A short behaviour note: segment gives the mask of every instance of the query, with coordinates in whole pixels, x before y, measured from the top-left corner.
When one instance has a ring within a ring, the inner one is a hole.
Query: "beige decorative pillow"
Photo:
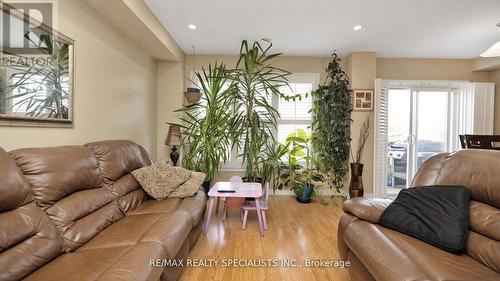
[[[132,174],[149,196],[157,200],[161,200],[167,198],[178,197],[182,198],[194,195],[199,189],[205,178],[205,174],[196,172],[190,171],[181,167],[172,166],[168,162],[160,161],[150,166],[144,167],[131,172]]]

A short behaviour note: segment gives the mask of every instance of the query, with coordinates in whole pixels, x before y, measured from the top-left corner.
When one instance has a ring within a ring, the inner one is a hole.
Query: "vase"
[[[363,168],[364,164],[360,163],[350,163],[351,173],[351,178],[349,188],[349,192],[350,198],[363,197],[364,193],[363,187],[362,176]]]

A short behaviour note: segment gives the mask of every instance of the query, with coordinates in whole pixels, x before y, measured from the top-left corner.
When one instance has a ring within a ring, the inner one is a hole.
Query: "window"
[[[310,94],[316,84],[313,79],[309,82],[298,80],[300,79],[290,79],[290,87],[284,87],[280,90],[287,95],[300,95],[300,99],[293,101],[287,101],[283,99],[279,99],[278,104],[278,110],[280,114],[280,120],[278,121],[277,138],[278,142],[284,143],[288,135],[297,131],[297,129],[302,129],[309,133],[310,133],[310,127],[312,120],[312,116],[310,111],[312,107],[312,98]]]

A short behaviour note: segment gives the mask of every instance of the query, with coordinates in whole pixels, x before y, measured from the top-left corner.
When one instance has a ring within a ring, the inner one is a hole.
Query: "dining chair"
[[[500,135],[472,135],[466,134],[464,136],[465,148],[470,149],[481,149],[496,150],[500,150]]]
[[[259,200],[261,213],[262,217],[262,221],[264,226],[265,231],[266,230],[268,229],[267,225],[266,212],[268,208],[269,185],[269,184],[266,183],[263,192],[263,197],[262,195],[263,200]],[[245,201],[241,209],[242,229],[245,229],[246,227],[247,220],[248,216],[248,211],[251,210],[257,210],[255,201]]]
[[[246,200],[243,198],[224,198],[224,208],[223,219],[221,220],[225,221],[227,217],[227,212],[228,208],[240,209]],[[241,177],[238,176],[234,176],[230,178],[229,182],[234,183],[243,183],[243,181]]]

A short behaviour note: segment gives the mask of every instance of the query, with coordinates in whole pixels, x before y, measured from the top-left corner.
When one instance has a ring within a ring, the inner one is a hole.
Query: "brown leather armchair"
[[[194,197],[182,199],[171,199],[156,201],[149,198],[129,172],[152,163],[149,156],[141,146],[129,141],[119,140],[91,143],[81,146],[19,149],[8,153],[0,148],[0,280],[148,280],[177,280],[181,269],[150,266],[153,259],[186,258],[188,252],[201,232],[202,218],[205,209],[206,195],[201,189]]]
[[[461,185],[467,187],[471,194],[470,213],[470,228],[465,253],[458,255],[449,253],[406,235],[383,227],[377,224],[381,214],[390,203],[391,200],[358,198],[348,200],[342,205],[345,213],[341,218],[338,231],[338,246],[342,258],[351,261],[349,272],[352,280],[382,280],[386,281],[417,280],[500,280],[500,151],[475,150],[471,149],[448,154],[438,154],[425,161],[413,181],[411,186],[444,185]]]

